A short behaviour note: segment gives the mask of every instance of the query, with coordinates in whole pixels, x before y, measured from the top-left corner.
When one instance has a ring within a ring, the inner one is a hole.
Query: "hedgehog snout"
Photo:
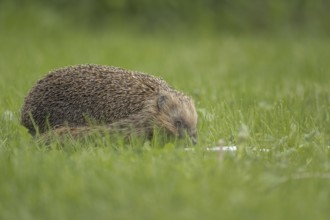
[[[194,145],[198,144],[197,143],[197,134],[196,129],[180,128],[178,129],[178,133],[177,137],[180,139],[184,138],[185,137],[189,138],[193,144]]]
[[[192,129],[194,130],[190,130],[187,132],[194,146],[195,145],[197,144],[197,134],[196,129]]]
[[[190,135],[192,143],[194,144],[192,145],[196,145],[197,143],[197,133],[193,133],[195,134]]]

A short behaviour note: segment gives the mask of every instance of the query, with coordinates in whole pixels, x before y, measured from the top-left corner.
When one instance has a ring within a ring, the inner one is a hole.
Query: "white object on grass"
[[[217,146],[213,147],[208,147],[205,149],[206,151],[219,152],[236,152],[238,148],[237,146]],[[262,149],[258,149],[255,151],[264,152],[268,152],[271,150],[266,148],[260,148]],[[193,151],[196,149],[194,148],[185,148],[186,151]]]
[[[206,151],[216,151],[233,152],[237,151],[237,146],[217,146],[213,147],[208,147],[207,146]],[[186,151],[193,151],[196,149],[194,148],[185,148]]]
[[[237,147],[235,146],[217,146],[215,147],[209,147],[205,149],[208,151],[237,151]]]

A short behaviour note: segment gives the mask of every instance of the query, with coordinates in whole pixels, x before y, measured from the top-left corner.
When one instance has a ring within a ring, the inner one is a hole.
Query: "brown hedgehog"
[[[60,127],[78,128],[78,127],[88,126],[92,123],[98,125],[106,125],[112,130],[117,130],[127,135],[134,133],[148,137],[152,137],[153,128],[156,127],[163,129],[169,134],[179,138],[187,134],[191,137],[192,142],[196,143],[197,129],[197,115],[193,100],[189,97],[171,87],[163,80],[143,73],[131,71],[120,68],[110,66],[92,65],[79,65],[62,68],[52,71],[42,79],[34,86],[25,99],[21,112],[21,122],[29,131],[33,135],[46,133],[49,129]],[[86,129],[76,129],[77,131]]]

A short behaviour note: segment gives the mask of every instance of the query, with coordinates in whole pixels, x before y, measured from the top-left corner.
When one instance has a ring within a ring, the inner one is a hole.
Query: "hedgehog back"
[[[47,127],[53,127],[65,124],[71,126],[87,125],[89,118],[93,121],[109,124],[139,112],[144,108],[145,101],[155,98],[161,90],[171,91],[172,90],[164,80],[142,73],[127,70],[115,67],[94,65],[79,65],[58,69],[53,71],[37,82],[26,98],[23,106],[21,120],[23,125],[28,128],[31,134],[35,134],[35,129],[33,123],[37,125],[40,133],[43,133]],[[31,120],[32,115],[33,121]]]

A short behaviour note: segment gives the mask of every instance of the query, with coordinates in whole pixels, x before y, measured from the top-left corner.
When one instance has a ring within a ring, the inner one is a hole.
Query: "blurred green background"
[[[330,30],[330,1],[326,0],[254,0],[250,1],[238,0],[183,0],[179,1],[175,0],[83,0],[79,1],[71,0],[2,0],[0,4],[1,8],[1,25],[12,26],[17,22],[21,22],[28,16],[38,22],[49,25],[55,22],[68,23],[84,27],[101,28],[109,28],[111,25],[135,27],[144,31],[157,30],[175,31],[182,30],[188,30],[226,32],[246,32],[250,33],[271,32],[284,32],[289,31],[322,34],[329,34]]]
[[[330,220],[330,85],[330,26],[330,0],[199,0],[134,0],[79,0],[0,0],[0,219],[55,219],[219,219],[253,219]],[[121,146],[110,140],[96,139],[84,145],[69,142],[62,148],[49,150],[44,146],[39,146],[20,123],[20,109],[25,97],[32,86],[50,70],[64,66],[91,63],[118,66],[129,69],[141,71],[164,78],[169,84],[194,98],[199,116],[198,127],[199,141],[195,152],[185,152],[182,145],[170,143],[163,146],[155,141]],[[205,152],[205,148],[223,144],[239,146],[237,152]]]

